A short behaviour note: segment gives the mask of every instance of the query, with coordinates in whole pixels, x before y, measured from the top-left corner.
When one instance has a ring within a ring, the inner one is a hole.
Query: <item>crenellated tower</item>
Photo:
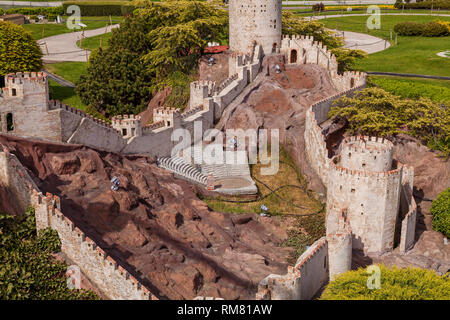
[[[229,22],[230,50],[247,54],[251,51],[253,41],[261,45],[265,54],[267,55],[272,53],[279,52],[281,44],[282,26],[282,5],[281,0],[229,0]]]

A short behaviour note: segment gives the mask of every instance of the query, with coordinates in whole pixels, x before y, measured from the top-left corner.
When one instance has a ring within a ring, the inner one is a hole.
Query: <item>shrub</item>
[[[75,1],[71,2],[63,2],[63,9],[65,13],[70,5],[76,5],[80,7],[82,17],[83,16],[110,16],[108,15],[118,16],[122,15],[122,6],[129,3],[125,1],[116,1],[94,2],[86,2]]]
[[[437,21],[434,21],[425,23],[409,22],[405,22],[397,23],[394,27],[394,31],[400,35],[405,36],[424,36],[428,37],[445,36],[449,34],[449,28],[445,22]]]
[[[65,11],[64,11],[62,6],[58,7],[32,7],[16,8],[12,8],[5,11],[6,14],[12,14],[16,13],[26,15],[42,15],[46,16],[49,14],[59,15],[63,15]]]
[[[433,229],[444,234],[448,238],[450,238],[450,188],[448,188],[440,194],[432,203],[430,211],[433,216],[432,225]]]
[[[55,260],[52,255],[60,250],[61,243],[57,231],[50,229],[42,230],[36,235],[34,210],[30,208],[25,214],[14,216],[6,214],[0,214],[0,300],[46,300],[99,299],[94,293],[86,290],[72,290],[67,287],[67,279],[65,275],[68,266],[63,262]]]
[[[422,2],[409,3],[411,1],[404,1],[408,3],[405,3],[404,3],[400,1],[396,2],[394,6],[399,9],[403,8],[408,9],[432,9],[430,8],[437,9],[450,9],[450,1],[448,0],[441,0],[439,1],[420,1]]]
[[[319,12],[325,11],[325,5],[322,3],[318,3],[320,4],[315,4],[312,6],[312,10],[315,11],[321,11]]]
[[[430,22],[423,24],[422,35],[422,36],[429,37],[447,36],[449,33],[447,26],[441,23],[437,22]]]
[[[422,24],[420,23],[408,21],[409,22],[403,22],[397,23],[394,27],[394,31],[400,35],[405,36],[420,36],[422,33]]]
[[[446,300],[450,299],[450,278],[446,275],[440,276],[431,270],[416,268],[401,269],[394,266],[390,268],[380,264],[380,285],[379,289],[369,289],[367,283],[372,282],[369,278],[374,273],[369,273],[366,269],[362,268],[352,271],[348,271],[338,276],[327,285],[320,299],[325,300]]]
[[[2,57],[0,60],[0,76],[3,76],[9,73],[28,71],[39,71],[42,66],[42,53],[37,43],[32,38],[30,33],[26,31],[23,27],[9,22],[0,22],[0,56]]]
[[[421,98],[417,100],[403,99],[378,88],[368,88],[358,92],[352,97],[342,97],[335,101],[334,105],[329,112],[330,117],[342,118],[348,121],[350,134],[360,134],[384,136],[393,136],[400,133],[404,133],[420,139],[430,147],[439,150],[446,156],[450,156],[450,109],[443,105],[433,103],[429,98]]]

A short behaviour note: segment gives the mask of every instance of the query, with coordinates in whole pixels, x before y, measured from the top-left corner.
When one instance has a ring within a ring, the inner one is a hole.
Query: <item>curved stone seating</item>
[[[162,157],[158,159],[158,166],[167,170],[174,172],[174,173],[191,181],[205,185],[206,183],[207,176],[202,173],[194,166],[181,158],[177,157]]]

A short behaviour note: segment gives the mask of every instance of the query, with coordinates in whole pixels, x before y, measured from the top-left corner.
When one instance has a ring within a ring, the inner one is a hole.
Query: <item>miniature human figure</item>
[[[277,74],[281,73],[281,69],[279,65],[277,63],[275,66],[276,72]]]
[[[260,216],[266,217],[267,216],[271,216],[267,213],[268,209],[263,203],[260,208],[263,211],[260,214]]]
[[[230,142],[231,142],[231,147],[234,149],[238,148],[237,147],[237,142],[236,137],[233,137]]]
[[[214,58],[212,57],[211,56],[208,60],[208,65],[211,66],[214,64]]]

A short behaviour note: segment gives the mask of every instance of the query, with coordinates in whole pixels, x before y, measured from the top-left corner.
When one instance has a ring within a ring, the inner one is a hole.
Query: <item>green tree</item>
[[[349,131],[353,134],[362,134],[382,136],[392,136],[402,133],[408,134],[421,140],[433,149],[439,150],[446,156],[450,155],[450,109],[444,105],[433,103],[429,98],[419,98],[418,100],[404,99],[387,92],[379,88],[368,88],[358,92],[352,97],[345,96],[335,101],[334,105],[329,112],[329,116],[336,119],[343,118],[347,120],[349,124]]]
[[[81,77],[77,85],[77,92],[84,103],[93,106],[100,112],[108,116],[126,113],[138,113],[143,109],[151,98],[153,92],[171,83],[174,75],[184,74],[179,79],[189,79],[196,69],[199,57],[209,41],[218,41],[222,38],[227,25],[227,16],[225,10],[218,9],[209,3],[198,1],[141,2],[134,3],[142,7],[136,11],[122,23],[119,29],[114,30],[107,49],[95,51],[90,59],[87,75]],[[173,92],[184,92],[184,88]],[[184,83],[180,86],[185,87]]]
[[[0,21],[0,76],[3,76],[9,73],[28,71],[39,71],[42,66],[42,53],[37,43],[32,39],[31,34],[22,27],[13,23]]]
[[[380,266],[380,287],[370,289],[367,283],[371,281],[375,274],[363,268],[352,271],[348,271],[338,276],[327,285],[320,299],[323,300],[450,300],[450,278],[446,275],[440,276],[433,271],[417,268],[400,269],[395,266],[389,268],[383,265]]]
[[[430,211],[433,216],[432,225],[433,229],[444,234],[448,238],[450,238],[450,188],[447,188],[433,201],[431,206]]]
[[[68,266],[63,262],[55,260],[52,255],[60,250],[60,242],[57,232],[51,229],[41,230],[38,235],[36,234],[34,210],[30,209],[23,215],[13,216],[6,214],[0,214],[0,300],[38,300],[56,299],[61,300],[84,299],[98,299],[94,293],[86,290],[70,290],[67,286],[65,273]]]

